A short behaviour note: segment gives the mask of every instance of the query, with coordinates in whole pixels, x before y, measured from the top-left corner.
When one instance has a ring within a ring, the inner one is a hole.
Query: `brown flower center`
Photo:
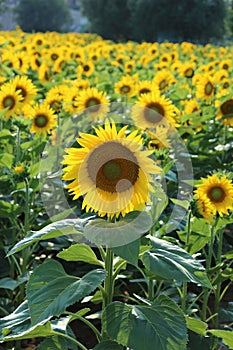
[[[226,196],[226,194],[222,188],[220,187],[213,187],[208,191],[207,195],[209,199],[213,202],[218,203],[223,201]]]
[[[117,142],[109,141],[93,150],[88,159],[87,164],[88,173],[93,182],[96,184],[96,187],[104,191],[114,193],[119,192],[123,192],[128,190],[136,183],[139,173],[139,167],[136,158],[132,152],[126,147]]]
[[[14,108],[16,102],[14,97],[10,95],[6,96],[3,100],[3,104],[4,108],[7,108],[8,106],[9,110],[10,110]]]
[[[185,76],[189,78],[193,77],[194,71],[192,68],[188,68],[185,72]]]
[[[34,124],[35,122],[36,127],[41,128],[47,127],[46,126],[48,123],[48,117],[46,115],[42,114],[37,114],[39,115],[36,115],[34,119]]]
[[[226,101],[221,105],[220,109],[223,115],[233,114],[233,99],[232,101],[231,99]]]
[[[214,86],[211,82],[207,82],[205,86],[204,91],[207,96],[211,95],[214,90]]]
[[[147,105],[144,111],[144,116],[146,120],[150,123],[151,123],[155,124],[160,122],[163,118],[165,113],[164,108],[158,103],[154,102]]]
[[[159,89],[162,90],[166,88],[167,87],[167,83],[165,79],[161,81],[159,85]]]
[[[94,97],[89,98],[86,102],[85,106],[86,106],[87,109],[88,107],[90,112],[94,112],[98,111],[100,107],[100,102],[101,104],[100,100]]]
[[[88,65],[84,65],[83,68],[84,71],[87,72],[90,70],[90,66]]]
[[[145,93],[149,93],[152,91],[150,89],[146,88],[142,88],[139,92],[140,95]]]
[[[130,87],[126,85],[122,86],[120,89],[121,93],[126,94],[130,92]]]

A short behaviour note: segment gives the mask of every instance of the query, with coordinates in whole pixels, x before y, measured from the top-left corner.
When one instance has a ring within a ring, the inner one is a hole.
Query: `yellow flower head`
[[[63,180],[73,181],[67,187],[75,199],[84,196],[82,208],[87,211],[93,211],[97,213],[101,216],[116,217],[120,215],[124,216],[128,213],[135,210],[143,210],[147,202],[149,202],[149,194],[153,189],[152,184],[154,181],[151,175],[160,173],[160,169],[149,156],[153,152],[142,149],[142,139],[137,130],[126,135],[127,127],[126,126],[117,131],[115,123],[109,123],[107,120],[104,127],[94,128],[96,135],[81,133],[77,141],[82,148],[70,148],[66,150],[67,154],[63,162],[66,166],[64,170]]]
[[[197,201],[197,204],[201,214],[205,217],[207,221],[210,221],[210,217],[211,218],[218,213],[221,217],[224,214],[229,215],[228,210],[233,210],[233,186],[232,181],[228,179],[224,176],[220,178],[216,173],[206,178],[202,178],[202,183],[197,186],[197,190],[195,190],[195,197]]]

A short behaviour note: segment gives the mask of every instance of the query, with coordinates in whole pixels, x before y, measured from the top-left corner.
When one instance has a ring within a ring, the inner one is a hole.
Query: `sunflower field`
[[[16,27],[15,31],[0,32],[0,168],[0,349],[81,350],[201,350],[233,349],[233,171],[233,87],[233,46],[222,45],[182,43],[114,42],[92,34],[46,32],[29,34]]]

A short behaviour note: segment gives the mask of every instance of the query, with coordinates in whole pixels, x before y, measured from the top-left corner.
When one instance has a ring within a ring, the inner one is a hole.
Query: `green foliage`
[[[187,338],[187,333],[185,317],[182,312],[175,303],[169,298],[165,296],[158,297],[151,306],[132,306],[119,302],[115,302],[107,306],[104,315],[103,326],[110,338],[135,350],[160,349],[174,349],[181,350],[185,349]]]
[[[97,2],[94,0],[82,0],[81,3],[84,15],[89,19],[90,27],[90,32],[96,32],[105,38],[112,39],[129,39],[139,41],[176,40],[193,40],[205,42],[209,39],[220,39],[224,33],[224,28],[225,8],[223,0],[182,0],[178,1],[168,0],[114,0],[108,1],[102,0]]]
[[[38,32],[54,31],[61,32],[68,31],[70,27],[72,20],[69,8],[67,3],[63,0],[51,0],[49,1],[45,0],[35,1],[21,0],[15,10],[16,14],[17,21],[19,25],[24,31],[29,32]]]
[[[127,1],[123,0],[88,0],[84,0],[81,2],[83,14],[88,17],[90,24],[90,31],[95,32],[99,34],[105,38],[118,39],[124,39],[127,37],[129,30],[129,25],[130,11],[128,7]]]

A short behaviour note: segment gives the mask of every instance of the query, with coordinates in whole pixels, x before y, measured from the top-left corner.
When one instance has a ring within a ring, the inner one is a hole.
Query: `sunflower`
[[[167,128],[165,128],[161,125],[160,125],[156,128],[155,132],[147,131],[147,134],[149,138],[148,144],[148,148],[155,149],[167,148],[171,148],[171,144],[167,134],[168,132]]]
[[[37,93],[37,89],[35,85],[33,83],[31,79],[27,78],[27,76],[21,76],[17,75],[12,81],[12,83],[16,91],[19,91],[21,96],[22,96],[22,100],[23,106],[33,103]]]
[[[141,94],[150,93],[152,92],[154,88],[152,82],[148,80],[141,80],[143,81],[139,81],[139,83],[137,85],[138,94],[141,95]]]
[[[50,81],[51,78],[50,69],[47,63],[45,62],[44,62],[39,66],[38,71],[38,76],[39,80],[43,82],[47,82]]]
[[[39,135],[42,134],[46,135],[44,134],[50,133],[50,132],[55,125],[56,127],[56,116],[54,113],[54,111],[45,104],[37,104],[37,105],[30,107],[25,108],[24,113],[25,117],[32,119],[32,125],[30,131]]]
[[[195,63],[186,62],[181,65],[180,64],[179,71],[180,75],[185,77],[188,78],[192,78],[194,74],[195,67],[196,67]]]
[[[137,93],[135,82],[132,78],[131,76],[123,76],[116,84],[115,82],[114,88],[116,93],[123,95],[129,98],[135,96]]]
[[[222,69],[227,70],[227,71],[231,69],[232,67],[232,59],[225,59],[227,60],[222,60],[219,65],[219,68]]]
[[[7,51],[3,50],[1,54],[1,63],[10,68],[14,68],[19,69],[20,67],[19,60],[15,56],[11,50]]]
[[[208,75],[203,75],[198,82],[196,88],[196,97],[204,101],[208,104],[212,102],[211,101],[214,96],[216,88],[213,78]]]
[[[109,101],[106,97],[106,93],[100,91],[99,92],[97,88],[87,88],[87,89],[80,91],[75,99],[75,102],[77,106],[77,111],[82,112],[84,112],[87,108],[87,113],[90,121],[94,121],[101,120],[109,111]]]
[[[66,150],[67,154],[63,163],[67,165],[64,170],[63,180],[73,181],[66,186],[75,199],[84,196],[82,206],[87,212],[92,211],[97,213],[101,216],[115,217],[124,216],[128,213],[134,210],[143,210],[147,202],[149,202],[149,194],[153,189],[152,185],[154,181],[151,175],[160,173],[160,169],[149,156],[152,151],[142,150],[142,139],[137,130],[127,134],[126,137],[127,125],[118,131],[114,122],[110,123],[106,121],[104,127],[94,128],[96,135],[87,134],[81,133],[77,141],[82,148],[70,148]]]
[[[162,69],[157,73],[153,79],[153,82],[156,87],[161,91],[163,92],[167,90],[170,84],[174,81],[174,77],[172,73],[170,73],[170,71],[166,69]]]
[[[218,99],[215,104],[219,109],[219,111],[217,117],[222,119],[223,124],[233,126],[233,98],[230,98],[226,99],[222,102],[221,103]]]
[[[195,199],[197,200],[197,205],[199,209],[201,214],[205,217],[208,222],[217,214],[221,216],[224,214],[229,215],[228,210],[233,210],[233,185],[231,181],[226,176],[220,177],[216,174],[214,174],[202,179],[202,183],[197,186],[197,190],[194,191],[195,195]]]
[[[11,116],[15,116],[18,112],[21,105],[22,97],[20,93],[20,91],[16,91],[15,88],[12,83],[5,83],[5,84],[1,86],[0,93],[0,111],[6,109],[5,113],[0,116],[7,121]]]
[[[159,125],[164,125],[168,126],[169,123],[174,126],[177,126],[175,111],[175,107],[172,103],[172,101],[156,92],[145,94],[140,95],[137,102],[132,108],[132,118],[135,124],[138,128],[147,129],[153,129]]]
[[[92,61],[90,60],[88,61],[86,61],[82,63],[82,64],[78,66],[78,72],[81,76],[85,76],[87,77],[91,76],[95,69],[95,67]]]

